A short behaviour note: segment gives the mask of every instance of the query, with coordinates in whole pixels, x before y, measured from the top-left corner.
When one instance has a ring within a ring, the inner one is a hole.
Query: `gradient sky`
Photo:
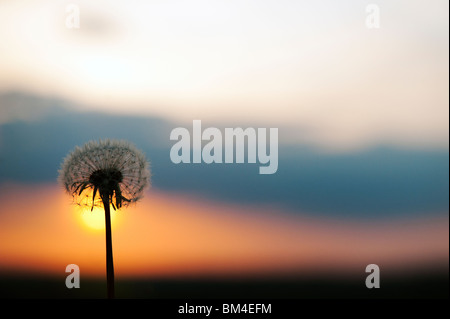
[[[26,119],[18,120],[0,125],[0,180],[25,183],[56,182],[57,171],[63,158],[77,145],[101,138],[113,138],[131,140],[151,159],[153,186],[161,190],[182,192],[194,195],[199,194],[207,198],[240,203],[256,203],[281,206],[307,214],[347,218],[377,219],[396,216],[425,215],[440,214],[448,211],[449,199],[449,159],[448,150],[408,150],[382,146],[356,152],[334,153],[324,153],[303,145],[285,143],[285,128],[280,128],[279,165],[277,173],[272,175],[258,175],[258,164],[173,164],[169,156],[173,141],[168,140],[171,130],[180,124],[157,118],[112,115],[103,113],[79,112],[63,108],[68,102],[18,93],[0,95],[0,105],[30,116]],[[203,122],[206,128],[211,122]]]
[[[126,1],[40,1],[18,0],[0,2],[0,90],[23,90],[80,102],[84,107],[125,114],[145,114],[186,121],[196,118],[218,121],[232,126],[236,120],[291,127],[290,137],[293,141],[333,151],[353,149],[382,144],[413,148],[448,148],[448,45],[448,0],[376,1],[380,8],[380,29],[369,29],[365,26],[367,1],[287,1]],[[64,23],[68,15],[65,10],[68,3],[76,3],[80,9],[80,29],[67,29]]]
[[[335,272],[358,274],[371,262],[393,271],[448,265],[449,145],[449,3],[445,0],[379,0],[381,29],[370,29],[365,26],[367,1],[352,0],[282,1],[125,1],[13,0],[0,2],[0,271],[59,273],[70,263],[77,263],[87,275],[104,275],[104,234],[84,212],[76,211],[55,179],[63,157],[77,145],[101,138],[129,139],[151,160],[153,187],[135,207],[115,213],[113,236],[117,276],[180,276],[204,274],[231,275]],[[176,165],[170,161],[170,130],[179,126],[189,127],[199,118],[206,127],[279,127],[279,169],[276,175],[261,176],[256,165]],[[66,28],[67,4],[80,5],[80,29]]]
[[[113,213],[113,237],[116,275],[122,277],[145,276],[184,276],[201,275],[238,276],[277,274],[317,274],[356,275],[369,264],[375,261],[387,273],[402,272],[445,262],[449,249],[448,216],[374,222],[343,222],[336,219],[322,219],[295,216],[281,210],[252,205],[237,205],[205,200],[180,194],[150,191],[139,205]],[[68,264],[74,263],[80,266],[84,275],[94,276],[104,274],[104,232],[91,218],[89,209],[82,211],[76,206],[70,205],[69,197],[64,195],[60,187],[49,184],[38,187],[10,184],[0,187],[0,199],[2,206],[0,217],[0,271],[24,271],[50,274],[59,273]]]

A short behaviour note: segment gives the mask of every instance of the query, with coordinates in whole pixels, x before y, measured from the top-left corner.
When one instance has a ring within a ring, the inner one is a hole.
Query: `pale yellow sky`
[[[448,86],[448,0],[374,1],[380,7],[380,29],[370,29],[365,26],[367,1],[356,0],[340,1],[326,0],[312,1],[111,1],[49,1],[13,0],[0,2],[0,92],[13,90],[60,97],[97,109],[120,113],[157,115],[176,120],[189,121],[193,119],[220,121],[232,127],[236,122],[250,122],[289,127],[291,136],[295,141],[332,149],[349,149],[376,144],[392,144],[404,147],[448,147],[449,111]],[[80,29],[68,29],[64,23],[71,13],[66,13],[66,6],[72,3],[80,8]]]

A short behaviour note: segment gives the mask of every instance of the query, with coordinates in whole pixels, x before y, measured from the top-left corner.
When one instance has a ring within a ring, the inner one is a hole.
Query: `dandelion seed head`
[[[124,141],[105,139],[107,140],[91,141],[80,147],[76,147],[64,160],[59,171],[59,176],[58,180],[68,193],[72,195],[76,204],[89,207],[100,206],[107,201],[114,209],[126,206],[138,200],[142,197],[144,189],[150,185],[150,174],[149,165],[143,153],[128,142]]]

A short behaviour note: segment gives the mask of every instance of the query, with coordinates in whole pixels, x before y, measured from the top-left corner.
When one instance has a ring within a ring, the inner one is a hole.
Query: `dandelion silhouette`
[[[150,175],[149,166],[144,154],[127,141],[108,140],[92,141],[88,142],[81,148],[77,146],[64,160],[59,171],[59,181],[68,193],[72,195],[75,203],[81,206],[86,206],[92,209],[96,206],[103,206],[105,211],[106,255],[108,298],[114,298],[114,273],[111,232],[110,204],[116,210],[135,202],[141,198],[144,190],[150,184]]]

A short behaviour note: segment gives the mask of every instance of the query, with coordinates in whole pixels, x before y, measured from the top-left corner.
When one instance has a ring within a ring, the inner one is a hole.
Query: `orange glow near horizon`
[[[420,267],[437,263],[448,264],[449,242],[448,216],[430,218],[365,222],[328,220],[290,214],[274,209],[214,202],[187,196],[151,190],[138,205],[112,212],[116,221],[113,225],[113,249],[116,277],[148,276],[235,275],[302,273],[329,271],[350,273],[373,262],[390,270]],[[2,184],[0,188],[0,243],[0,271],[17,271],[52,274],[63,273],[67,264],[75,263],[79,266],[82,274],[88,276],[105,276],[105,231],[89,227],[84,220],[83,213],[71,208],[70,199],[58,186],[52,184],[35,186]]]
[[[97,231],[101,230],[102,232],[105,228],[105,213],[103,207],[94,207],[91,212],[91,209],[86,207],[84,208],[79,207],[74,209],[74,212],[79,215],[81,220],[86,227],[93,230]],[[111,227],[113,227],[117,221],[117,214],[111,207]]]
[[[105,231],[105,213],[101,199],[99,194],[97,194],[94,206],[93,189],[85,189],[79,204],[77,205],[72,205],[74,214],[79,217],[78,220],[86,227],[90,230],[99,231]],[[117,221],[117,216],[116,211],[111,204],[110,206],[111,226],[113,229]]]

